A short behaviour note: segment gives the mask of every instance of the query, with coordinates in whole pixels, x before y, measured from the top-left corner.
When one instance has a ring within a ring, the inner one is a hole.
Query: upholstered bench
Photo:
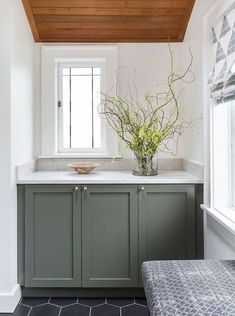
[[[224,316],[235,316],[235,261],[209,260],[187,260],[183,261],[156,261],[144,262],[142,266],[142,277],[146,296],[150,311],[151,316],[188,316],[195,315],[199,316],[203,315]]]

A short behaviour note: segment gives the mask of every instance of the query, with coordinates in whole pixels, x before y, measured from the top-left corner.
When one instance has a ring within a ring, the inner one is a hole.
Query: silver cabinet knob
[[[87,191],[87,187],[85,186],[84,185],[83,191],[86,192]]]
[[[79,187],[77,186],[76,185],[73,191],[76,192],[80,191],[79,190]]]
[[[145,190],[144,186],[141,186],[140,189],[141,193],[142,192]]]

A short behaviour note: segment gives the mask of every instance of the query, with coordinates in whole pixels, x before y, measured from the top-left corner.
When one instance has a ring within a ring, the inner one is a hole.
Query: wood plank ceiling
[[[32,31],[34,38],[36,42],[69,42],[73,43],[98,42],[106,43],[129,42],[179,42],[183,41],[184,37],[195,0],[22,0]]]

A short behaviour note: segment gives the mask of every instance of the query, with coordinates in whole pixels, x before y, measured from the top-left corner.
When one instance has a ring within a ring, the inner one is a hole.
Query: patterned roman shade
[[[214,65],[208,81],[211,91],[211,96],[216,103],[222,103],[230,100],[235,99],[235,1],[232,6],[226,11],[213,27],[212,30],[213,56]]]

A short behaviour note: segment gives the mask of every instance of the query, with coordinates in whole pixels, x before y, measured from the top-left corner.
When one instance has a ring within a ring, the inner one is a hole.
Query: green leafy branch
[[[189,49],[190,61],[187,67],[182,71],[175,71],[174,66],[174,60],[173,51],[169,45],[170,58],[171,64],[170,73],[167,80],[167,87],[165,92],[157,92],[153,95],[146,93],[144,97],[144,103],[140,105],[138,98],[134,98],[130,90],[130,97],[125,99],[117,93],[117,88],[115,96],[107,92],[102,94],[103,99],[99,107],[99,112],[101,116],[105,118],[110,126],[134,153],[138,157],[154,156],[156,152],[163,151],[173,153],[168,144],[173,140],[178,148],[178,139],[185,129],[191,126],[191,122],[180,121],[179,116],[180,112],[179,97],[176,92],[176,86],[178,82],[191,83],[195,78],[192,69],[193,57],[190,47]]]

